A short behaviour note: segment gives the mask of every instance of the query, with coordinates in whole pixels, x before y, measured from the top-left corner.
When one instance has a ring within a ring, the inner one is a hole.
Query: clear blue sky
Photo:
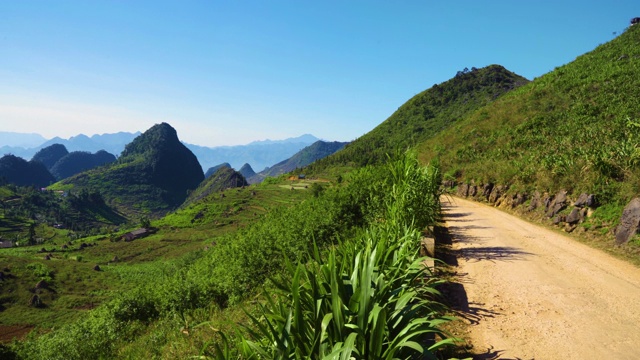
[[[530,79],[542,75],[609,40],[627,27],[631,18],[640,15],[640,1],[326,1],[236,1],[20,1],[0,0],[0,131],[33,132],[49,137],[145,130],[157,122],[172,123],[183,141],[208,146],[243,144],[254,140],[279,139],[310,133],[324,139],[348,141],[370,131],[413,95],[454,76],[459,69],[499,64]]]

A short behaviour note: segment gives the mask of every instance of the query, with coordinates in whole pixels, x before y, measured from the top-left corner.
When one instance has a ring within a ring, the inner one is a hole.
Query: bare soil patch
[[[7,343],[11,342],[14,338],[19,340],[24,338],[34,327],[30,325],[4,325],[0,324],[0,343]]]

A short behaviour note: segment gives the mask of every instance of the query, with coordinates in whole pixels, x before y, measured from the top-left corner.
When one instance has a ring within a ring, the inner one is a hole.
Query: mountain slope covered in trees
[[[442,131],[467,114],[495,100],[504,94],[528,82],[528,80],[498,65],[492,65],[484,68],[461,71],[453,78],[441,84],[437,84],[413,97],[400,107],[387,119],[368,133],[350,143],[341,151],[318,162],[313,166],[317,169],[335,165],[364,165],[386,162],[388,154],[393,154],[397,151],[403,151]]]
[[[189,191],[195,189],[205,177],[195,155],[179,141],[176,131],[169,124],[163,123],[154,126],[128,144],[117,161],[106,166],[78,174],[55,185],[55,189],[71,190],[86,189],[100,191],[108,202],[126,214],[147,213],[155,216],[163,214],[181,204],[186,198]]]
[[[50,171],[56,163],[58,161],[65,156],[69,154],[68,150],[64,145],[60,144],[52,144],[52,145],[45,147],[41,149],[33,156],[31,160],[40,162],[44,164],[46,168]]]
[[[4,178],[9,183],[21,186],[27,186],[44,187],[49,185],[55,181],[55,179],[47,169],[44,164],[38,161],[27,161],[19,157],[12,155],[5,155],[0,160],[0,177]]]

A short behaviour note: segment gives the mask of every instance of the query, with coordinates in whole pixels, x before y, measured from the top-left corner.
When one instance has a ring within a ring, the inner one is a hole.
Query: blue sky
[[[627,27],[631,18],[640,15],[640,1],[274,1],[81,1],[0,1],[0,131],[33,132],[49,137],[145,130],[157,122],[168,122],[176,128],[182,141],[209,146],[241,144],[264,139],[281,139],[309,133],[327,140],[351,141],[375,127],[412,96],[455,75],[460,69],[499,64],[531,80],[610,40]]]

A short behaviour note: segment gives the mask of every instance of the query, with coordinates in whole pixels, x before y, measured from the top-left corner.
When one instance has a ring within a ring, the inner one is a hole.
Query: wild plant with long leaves
[[[238,332],[235,347],[223,336],[223,346],[217,345],[211,355],[218,359],[240,358],[253,359],[387,359],[410,358],[417,355],[434,358],[437,350],[454,341],[445,337],[438,326],[452,319],[443,315],[444,306],[433,300],[438,293],[435,286],[441,282],[427,270],[418,254],[420,227],[433,224],[439,211],[439,173],[436,167],[422,168],[410,154],[387,167],[392,176],[389,184],[380,184],[388,189],[387,196],[381,199],[383,212],[376,214],[378,218],[361,236],[331,249],[324,257],[315,245],[310,263],[295,265],[286,260],[287,277],[291,282],[274,281],[276,291],[266,295],[260,319],[250,315],[253,326],[246,327],[246,333]],[[445,340],[434,341],[436,334]]]

